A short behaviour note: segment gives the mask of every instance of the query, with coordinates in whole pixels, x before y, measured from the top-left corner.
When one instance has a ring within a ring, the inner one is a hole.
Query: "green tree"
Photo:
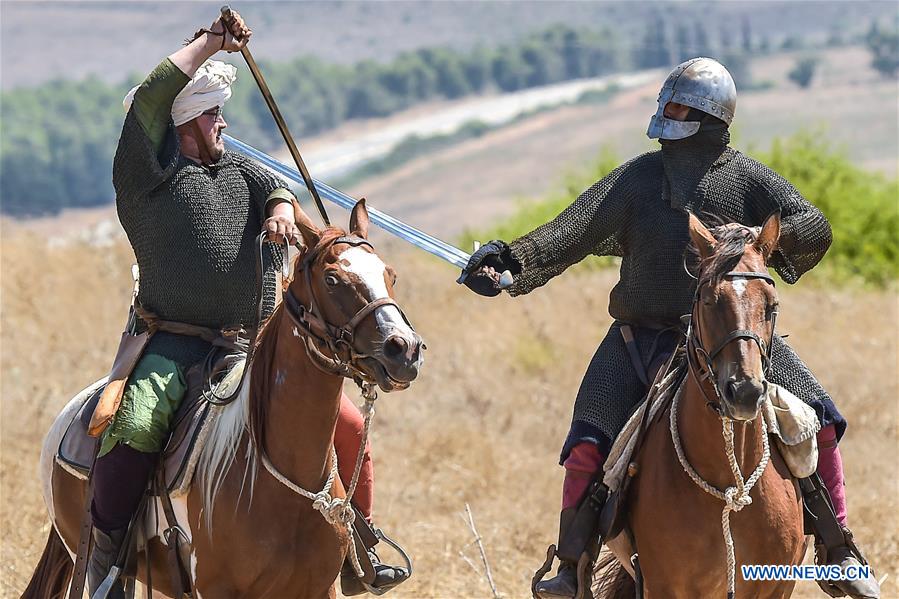
[[[890,29],[881,28],[877,22],[872,22],[871,27],[865,38],[865,44],[872,55],[872,67],[885,77],[895,77],[899,71],[899,27],[894,27]]]
[[[672,59],[665,20],[658,15],[651,19],[642,39],[642,43],[637,48],[635,54],[635,64],[640,68],[652,68],[670,65]]]
[[[817,67],[820,60],[816,57],[805,57],[798,60],[795,64],[793,68],[788,74],[789,79],[800,87],[804,89],[809,87],[813,79]]]
[[[682,23],[677,24],[675,31],[674,42],[675,60],[679,63],[683,62],[694,56],[691,50],[691,35],[690,30],[686,23]]]

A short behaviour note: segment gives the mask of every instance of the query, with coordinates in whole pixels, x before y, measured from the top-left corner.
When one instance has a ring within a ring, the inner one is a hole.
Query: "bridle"
[[[741,510],[752,503],[751,491],[763,474],[770,460],[770,451],[766,418],[759,418],[762,452],[758,465],[745,480],[736,454],[733,422],[724,412],[721,394],[712,361],[728,344],[736,340],[745,339],[754,341],[760,349],[766,376],[771,362],[771,349],[775,330],[776,310],[772,311],[771,337],[767,343],[755,332],[740,328],[730,332],[709,352],[703,346],[699,327],[698,310],[702,288],[708,281],[701,280],[697,285],[686,335],[688,368],[707,403],[718,415],[721,422],[725,453],[735,484],[722,489],[717,488],[702,478],[690,463],[685,454],[678,429],[678,404],[681,393],[675,393],[669,413],[669,429],[679,463],[689,478],[701,489],[724,503],[721,519],[727,566],[727,599],[734,599],[736,584],[736,562],[734,541],[730,525],[730,514]],[[763,280],[772,285],[775,281],[767,272],[747,271],[731,271],[722,275],[719,279],[742,278]],[[701,381],[708,379],[716,395],[716,400],[710,399]],[[704,363],[704,367],[699,364],[699,355]]]
[[[702,286],[709,281],[699,282],[695,291],[689,326],[686,332],[688,368],[706,400],[707,404],[721,416],[723,416],[722,395],[718,385],[718,379],[714,370],[713,361],[727,345],[736,340],[745,339],[754,341],[760,349],[763,365],[763,373],[767,376],[771,362],[771,353],[776,324],[777,310],[771,312],[771,336],[767,342],[756,333],[747,329],[739,329],[731,331],[709,352],[704,347],[701,338],[702,333],[697,316]],[[774,286],[776,281],[766,272],[754,271],[731,271],[721,275],[722,279],[742,278],[763,280]],[[709,381],[715,393],[716,399],[712,400],[707,395],[705,386],[700,383],[704,380]],[[699,356],[705,364],[699,364]]]
[[[305,306],[288,286],[284,294],[284,309],[297,328],[297,335],[302,338],[308,355],[313,364],[324,372],[351,378],[359,384],[373,382],[370,376],[359,368],[359,360],[374,357],[358,349],[354,344],[357,327],[377,309],[386,306],[394,306],[410,328],[414,329],[398,303],[388,296],[368,302],[361,308],[344,324],[340,326],[329,323],[324,317],[316,298],[312,282],[312,266],[325,251],[338,244],[345,244],[355,247],[365,246],[374,248],[369,241],[357,236],[346,235],[337,237],[324,238],[303,256],[300,269],[304,274],[304,283],[310,299],[310,306]]]

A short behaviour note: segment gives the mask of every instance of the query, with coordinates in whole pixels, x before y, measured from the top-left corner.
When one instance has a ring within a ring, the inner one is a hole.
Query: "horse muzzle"
[[[731,378],[719,384],[722,398],[722,408],[725,416],[736,421],[751,421],[757,417],[762,404],[766,396],[767,383],[764,379],[746,378]]]
[[[423,362],[423,352],[427,347],[418,334],[411,330],[407,332],[395,331],[386,337],[380,344],[380,349],[372,354],[378,357],[368,359],[361,365],[385,392],[404,389],[408,387],[410,383],[416,379]]]

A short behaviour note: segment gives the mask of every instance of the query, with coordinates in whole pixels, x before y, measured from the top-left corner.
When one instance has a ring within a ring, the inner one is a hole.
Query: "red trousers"
[[[841,455],[837,443],[835,426],[832,424],[825,427],[817,433],[818,451],[818,471],[830,495],[838,521],[845,526],[847,519],[847,511],[843,467]],[[583,442],[574,446],[564,463],[565,473],[562,496],[562,509],[577,507],[595,473],[599,472],[606,458],[598,450],[594,443]]]
[[[354,471],[356,460],[362,439],[364,420],[360,411],[346,395],[342,394],[340,407],[334,435],[334,444],[338,459],[338,469],[340,478],[346,489],[349,485]],[[373,499],[373,468],[370,451],[370,443],[366,443],[361,469],[357,485],[352,501],[359,509],[370,522]]]

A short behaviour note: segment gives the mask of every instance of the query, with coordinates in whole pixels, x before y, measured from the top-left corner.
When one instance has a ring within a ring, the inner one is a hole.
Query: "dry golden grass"
[[[577,271],[524,298],[481,299],[453,283],[455,273],[444,265],[391,245],[381,252],[400,271],[399,298],[429,346],[421,378],[409,391],[381,397],[373,430],[377,479],[376,522],[405,545],[416,560],[416,576],[392,595],[396,597],[490,597],[488,584],[458,555],[473,539],[460,515],[470,503],[499,589],[506,597],[528,597],[529,578],[555,536],[562,470],[557,464],[557,453],[568,426],[573,399],[585,367],[608,324],[607,296],[616,272]],[[130,252],[124,244],[102,249],[79,245],[50,250],[41,238],[7,234],[2,247],[2,532],[2,597],[19,596],[43,548],[48,526],[35,473],[42,436],[55,414],[74,392],[103,373],[111,360],[130,287]],[[896,574],[899,547],[897,486],[894,468],[897,452],[897,305],[895,293],[803,287],[782,290],[781,328],[836,399],[851,423],[842,447],[847,469],[850,522],[880,574],[889,573],[883,596],[899,595]],[[815,586],[805,585],[798,594],[804,597],[822,597]],[[467,555],[478,562],[476,547],[467,547]]]

